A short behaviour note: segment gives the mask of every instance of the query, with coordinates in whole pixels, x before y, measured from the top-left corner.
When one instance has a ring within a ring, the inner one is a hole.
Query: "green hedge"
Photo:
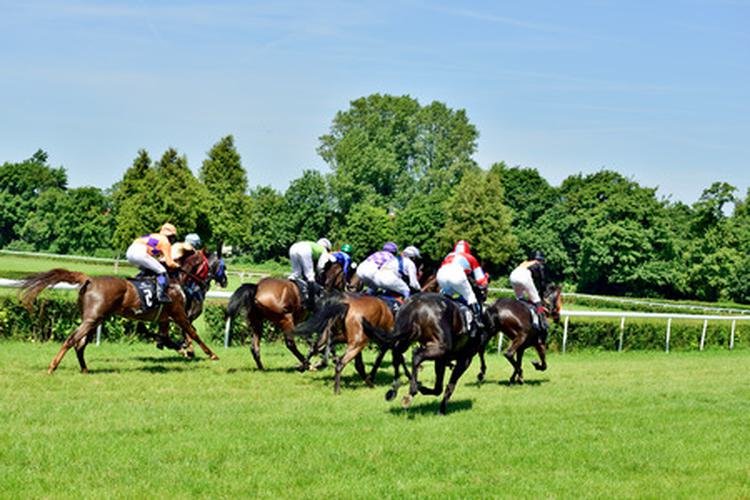
[[[62,341],[79,325],[80,319],[75,295],[68,292],[45,292],[36,302],[33,315],[22,307],[16,295],[0,296],[0,338],[33,341]],[[567,350],[590,349],[615,350],[618,346],[620,319],[616,318],[574,318],[569,321]],[[667,319],[636,319],[626,318],[623,349],[630,350],[664,349]],[[675,320],[671,323],[670,350],[698,350],[703,322],[699,320]],[[205,340],[215,344],[223,344],[225,323],[224,318],[226,305],[219,301],[207,301],[203,319],[207,331],[200,332]],[[135,341],[140,340],[135,328],[135,323],[121,318],[111,318],[105,323],[103,337],[110,341]],[[729,347],[731,321],[709,321],[705,347]],[[231,341],[234,346],[249,343],[249,331],[241,314],[232,322]],[[550,348],[557,351],[561,348],[563,327],[552,324],[550,334]],[[743,347],[744,334],[750,325],[738,321],[735,333],[735,348]],[[278,339],[282,335],[266,321],[263,336],[265,341]]]
[[[578,318],[572,317],[569,321],[566,351],[583,349],[617,350],[620,332],[620,318]],[[623,350],[665,350],[667,319],[649,319],[626,318],[623,337]],[[703,320],[673,319],[670,332],[670,350],[699,350],[703,325]],[[704,348],[717,347],[729,348],[731,329],[731,321],[709,320]],[[562,345],[563,325],[552,325],[549,342],[551,349],[560,350]],[[750,329],[750,324],[743,322],[736,322],[734,346],[738,348],[744,347],[743,340],[743,333]]]

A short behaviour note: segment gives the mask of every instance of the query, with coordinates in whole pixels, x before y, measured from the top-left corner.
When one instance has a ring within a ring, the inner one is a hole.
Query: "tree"
[[[223,138],[212,147],[203,163],[198,176],[208,191],[207,208],[211,234],[203,237],[211,236],[218,248],[224,242],[231,242],[236,245],[244,243],[248,238],[247,228],[250,220],[250,203],[246,193],[248,185],[246,172],[242,166],[240,156],[235,147],[233,135],[229,135]]]
[[[284,208],[285,201],[283,196],[270,186],[262,186],[254,189],[250,192],[251,204],[250,233],[252,237],[248,245],[249,253],[254,261],[259,262],[280,257],[286,256],[293,237],[287,231]]]
[[[331,231],[333,219],[333,206],[331,194],[325,179],[320,172],[313,170],[305,170],[300,178],[293,180],[284,195],[285,205],[284,210],[287,229],[290,234],[296,235],[298,240],[315,240],[326,235]]]
[[[468,240],[483,262],[484,266],[493,273],[507,265],[518,244],[511,227],[512,215],[510,210],[504,203],[503,189],[497,172],[484,172],[478,168],[466,173],[446,206],[447,218],[446,223],[440,234],[443,250],[447,252],[458,239]]]
[[[55,168],[49,167],[47,163],[48,156],[46,152],[39,150],[30,158],[19,163],[5,163],[0,166],[0,246],[4,246],[18,238],[23,225],[35,209],[36,198],[49,189],[65,190],[67,183],[67,176],[63,167]]]
[[[193,175],[188,166],[186,158],[170,147],[153,166],[143,169],[143,156],[140,152],[131,169],[138,170],[143,175],[142,182],[127,183],[128,189],[133,190],[119,198],[119,208],[116,218],[114,240],[116,247],[123,250],[138,236],[157,230],[165,222],[174,223],[181,235],[192,231],[201,234],[209,234],[207,198],[208,194],[206,189]],[[125,177],[134,173],[129,169]],[[127,184],[123,181],[121,189]]]
[[[318,152],[332,169],[331,186],[340,215],[345,218],[355,204],[364,202],[390,210],[402,209],[417,192],[426,193],[446,185],[455,185],[466,170],[474,166],[471,156],[476,146],[477,130],[469,123],[464,110],[454,111],[437,101],[423,107],[412,97],[374,94],[352,101],[347,111],[336,113],[330,133],[321,137]]]
[[[336,239],[343,243],[350,243],[353,248],[353,257],[358,260],[364,258],[371,253],[381,249],[384,243],[395,239],[394,218],[384,208],[378,207],[366,201],[353,206],[348,215],[344,226],[337,234]]]

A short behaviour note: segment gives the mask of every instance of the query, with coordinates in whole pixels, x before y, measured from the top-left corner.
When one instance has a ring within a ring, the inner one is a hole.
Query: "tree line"
[[[269,186],[249,187],[248,176],[231,135],[220,139],[208,152],[195,177],[184,156],[171,147],[155,160],[141,149],[118,183],[105,190],[92,187],[68,188],[66,170],[49,166],[47,154],[41,150],[25,161],[0,165],[0,248],[109,256],[122,254],[134,237],[157,229],[165,220],[176,224],[181,233],[196,232],[211,246],[232,245],[234,253],[256,262],[286,258],[288,248],[295,240],[327,237],[337,244],[350,243],[358,260],[389,240],[418,246],[430,259],[438,262],[460,237],[469,240],[492,276],[504,276],[533,249],[544,251],[552,276],[584,292],[708,300],[728,299],[750,303],[750,209],[735,187],[719,181],[706,188],[698,201],[691,205],[656,196],[656,190],[610,170],[571,175],[554,187],[534,169],[497,162],[484,171],[473,159],[479,133],[464,112],[436,101],[424,106],[412,97],[375,94],[351,101],[349,108],[336,114],[328,132],[320,137],[318,152],[331,169],[327,174],[307,169],[282,192]]]

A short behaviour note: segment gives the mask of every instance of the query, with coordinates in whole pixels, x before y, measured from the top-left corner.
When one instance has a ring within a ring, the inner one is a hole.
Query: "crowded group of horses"
[[[385,399],[395,399],[401,382],[401,370],[408,380],[409,392],[401,401],[407,408],[417,394],[443,396],[438,411],[444,415],[457,383],[477,354],[481,364],[478,380],[483,381],[486,374],[485,352],[491,339],[502,332],[511,342],[503,354],[513,367],[510,384],[524,384],[522,362],[525,349],[533,347],[540,358],[532,364],[538,370],[546,370],[546,344],[527,304],[515,299],[499,299],[483,308],[483,328],[471,328],[470,313],[460,302],[439,293],[434,272],[420,271],[421,292],[413,295],[403,303],[390,297],[364,294],[356,274],[347,281],[340,264],[333,262],[321,273],[313,300],[304,300],[299,286],[293,280],[267,277],[254,284],[243,284],[230,297],[226,317],[230,321],[243,311],[251,334],[251,353],[258,369],[263,370],[260,347],[264,321],[269,321],[283,333],[285,345],[297,360],[299,371],[324,368],[332,355],[334,360],[334,392],[340,393],[342,370],[352,359],[357,372],[368,386],[373,386],[376,374],[386,354],[391,352],[394,379]],[[191,323],[201,314],[204,296],[213,281],[223,287],[227,285],[226,268],[220,255],[212,253],[209,258],[209,277],[203,280],[194,275],[198,259],[185,259],[168,290],[171,301],[145,310],[133,282],[120,277],[93,277],[63,269],[57,269],[29,276],[22,286],[22,301],[29,309],[41,290],[61,282],[80,285],[78,303],[82,322],[66,339],[48,367],[48,372],[53,373],[70,347],[75,349],[82,373],[88,371],[84,356],[85,348],[99,325],[110,316],[120,316],[158,326],[157,345],[173,349],[188,357],[194,356],[192,343],[196,342],[211,360],[219,358],[202,340]],[[551,284],[542,294],[544,304],[554,322],[560,321],[561,287]],[[420,367],[424,361],[434,361],[435,385],[427,388],[419,382]],[[363,350],[371,343],[377,348],[377,356],[368,374],[365,369]],[[184,336],[179,342],[170,339],[169,328],[173,321]],[[189,284],[204,292],[197,297],[188,296],[184,291]],[[300,337],[310,345],[305,356],[296,345]],[[405,352],[415,345],[410,365],[406,362]],[[484,302],[487,291],[475,287],[479,299]],[[335,347],[340,344],[346,345],[343,354],[335,356]],[[448,383],[443,384],[447,367],[453,368]],[[312,360],[317,356],[323,358],[313,367]]]

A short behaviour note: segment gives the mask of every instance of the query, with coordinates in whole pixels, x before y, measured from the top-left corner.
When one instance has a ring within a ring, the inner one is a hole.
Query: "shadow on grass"
[[[391,415],[402,416],[406,415],[410,418],[413,418],[417,415],[438,415],[441,399],[436,399],[432,401],[414,405],[408,408],[402,408],[401,405],[392,407],[388,410]],[[447,406],[447,411],[446,415],[467,411],[473,408],[473,401],[468,399],[461,399],[459,400],[449,400]]]
[[[500,380],[497,384],[502,386],[511,387],[534,386],[540,386],[551,381],[548,379],[532,379],[530,380],[526,379],[523,384],[512,384],[507,380]]]

